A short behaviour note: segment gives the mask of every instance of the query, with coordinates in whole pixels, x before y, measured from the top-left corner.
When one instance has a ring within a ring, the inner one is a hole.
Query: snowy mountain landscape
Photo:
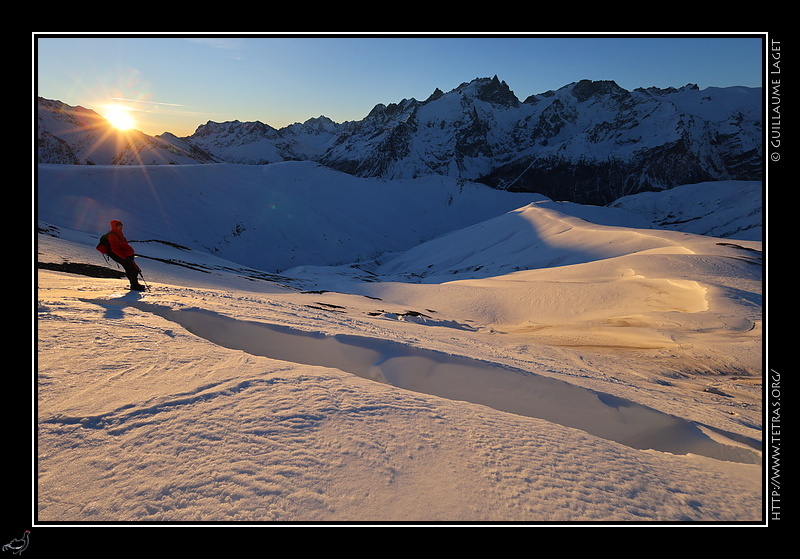
[[[518,104],[496,80],[480,80],[447,94],[376,109],[360,123],[336,124],[321,116],[287,131],[249,123],[208,123],[189,138],[141,135],[125,145],[88,111],[40,99],[36,204],[36,521],[40,523],[578,523],[759,523],[764,520],[762,455],[763,425],[762,180],[751,164],[761,152],[750,91],[623,91],[584,83]],[[583,198],[536,191],[532,180],[559,151],[552,184],[580,145],[596,172],[643,170],[634,181]],[[655,98],[669,97],[686,125],[677,141],[674,127],[595,125],[591,138],[614,137],[614,147],[566,129],[587,129],[588,104],[599,114],[615,99],[630,112],[637,98],[649,97],[647,118],[673,122]],[[123,221],[149,291],[131,292],[117,265],[105,261],[94,246],[112,218]],[[479,136],[433,134],[463,119],[437,120],[429,113],[466,107],[476,114],[493,105],[491,126],[469,125]],[[698,165],[669,183],[667,145]],[[500,146],[510,133],[531,141],[514,155]],[[484,184],[488,176],[520,178],[525,188]],[[689,106],[716,110],[714,127]],[[522,133],[520,110],[540,133]],[[561,99],[559,111],[540,112],[550,98]],[[538,171],[526,180],[520,166]]]
[[[314,161],[355,176],[394,179],[441,175],[479,182],[499,189],[540,193],[554,199],[605,205],[624,195],[714,180],[762,180],[762,89],[738,87],[701,89],[690,84],[680,88],[625,90],[612,81],[583,80],[520,100],[497,76],[467,82],[445,94],[437,88],[425,102],[412,99],[375,106],[363,120],[337,124],[323,116],[277,130],[262,122],[212,122],[199,126],[193,135],[179,139],[169,132],[156,137],[116,132],[103,125],[103,119],[92,110],[38,98],[38,163],[125,164],[175,164],[220,162],[250,164],[265,164],[286,161]]]

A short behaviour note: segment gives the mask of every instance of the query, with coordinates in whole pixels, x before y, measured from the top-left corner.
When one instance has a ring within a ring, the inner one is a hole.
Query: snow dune
[[[595,207],[593,222],[563,212],[565,205],[548,201],[536,202],[493,219],[451,233],[419,245],[375,267],[381,282],[357,286],[358,292],[425,308],[433,308],[466,321],[558,346],[655,350],[690,344],[704,345],[716,336],[717,342],[730,332],[726,325],[736,325],[734,330],[743,334],[760,328],[759,308],[760,302],[760,253],[745,246],[707,237],[660,230],[599,224],[637,222],[634,218]],[[744,309],[731,294],[747,294]],[[302,276],[303,270],[292,270]]]
[[[198,308],[173,309],[132,300],[130,306],[156,315],[178,324],[190,332],[223,347],[288,362],[333,368],[404,389],[450,399],[485,405],[501,411],[548,420],[639,449],[650,449],[677,454],[697,454],[735,462],[758,463],[761,457],[753,450],[715,441],[707,430],[693,423],[608,394],[597,393],[565,382],[484,362],[378,339],[354,335],[328,335],[322,332],[309,332],[285,326],[238,320]]]
[[[514,271],[567,266],[649,251],[668,253],[686,253],[691,251],[672,238],[648,231],[630,228],[620,229],[619,223],[643,223],[628,215],[622,214],[615,225],[604,227],[561,212],[558,204],[550,201],[534,203],[492,219],[450,233],[411,249],[381,266],[377,272],[383,276],[402,274],[424,278],[430,277],[456,279],[461,275],[469,278],[497,276]],[[613,216],[614,212],[609,210],[606,217]]]
[[[618,208],[587,207],[493,191],[444,179],[394,182],[357,180],[304,163],[263,167],[206,166],[147,169],[40,167],[37,319],[38,519],[43,522],[84,521],[370,522],[375,521],[758,521],[762,514],[761,472],[761,243],[657,229],[641,216]],[[128,293],[123,280],[77,275],[91,264],[105,265],[93,246],[110,216],[123,219],[152,292]]]

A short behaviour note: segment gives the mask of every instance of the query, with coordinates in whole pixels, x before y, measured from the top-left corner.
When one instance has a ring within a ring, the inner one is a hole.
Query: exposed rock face
[[[376,105],[364,119],[338,124],[323,116],[277,130],[260,122],[207,123],[186,139],[167,134],[153,138],[141,134],[114,149],[110,142],[87,158],[87,145],[101,135],[99,116],[82,108],[69,108],[57,102],[40,100],[39,162],[112,164],[226,162],[245,164],[265,164],[291,160],[309,160],[360,177],[412,178],[436,173],[481,182],[499,189],[539,192],[555,199],[602,205],[632,193],[716,180],[762,180],[762,97],[760,88],[710,88],[702,90],[691,84],[680,88],[625,90],[614,82],[582,80],[520,101],[504,82],[495,77],[465,82],[446,94],[437,88],[425,102],[407,98],[397,103]]]
[[[762,180],[761,90],[744,88],[711,89],[702,91],[690,84],[682,88],[625,90],[612,81],[582,81],[520,101],[497,77],[466,83],[446,94],[438,90],[425,101],[406,100],[396,105],[376,107],[364,120],[353,124],[319,160],[326,165],[355,175],[406,178],[432,173],[453,175],[482,182],[497,188],[542,193],[553,198],[585,203],[604,204],[631,193],[668,188],[683,184],[713,180]]]

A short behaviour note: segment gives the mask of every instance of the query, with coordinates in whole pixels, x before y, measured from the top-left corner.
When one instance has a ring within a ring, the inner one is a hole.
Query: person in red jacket
[[[146,290],[145,286],[141,285],[138,280],[140,269],[134,260],[135,252],[123,234],[123,225],[121,221],[113,219],[110,223],[111,229],[107,236],[109,242],[110,248],[108,255],[110,258],[121,265],[125,271],[126,275],[130,282],[131,289],[141,291]]]

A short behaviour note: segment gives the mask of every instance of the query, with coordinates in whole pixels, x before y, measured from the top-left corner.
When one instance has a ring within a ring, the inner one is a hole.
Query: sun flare
[[[131,114],[130,110],[124,107],[115,106],[111,106],[105,108],[104,116],[110,123],[114,127],[119,130],[128,130],[133,128],[136,124],[135,120]]]

